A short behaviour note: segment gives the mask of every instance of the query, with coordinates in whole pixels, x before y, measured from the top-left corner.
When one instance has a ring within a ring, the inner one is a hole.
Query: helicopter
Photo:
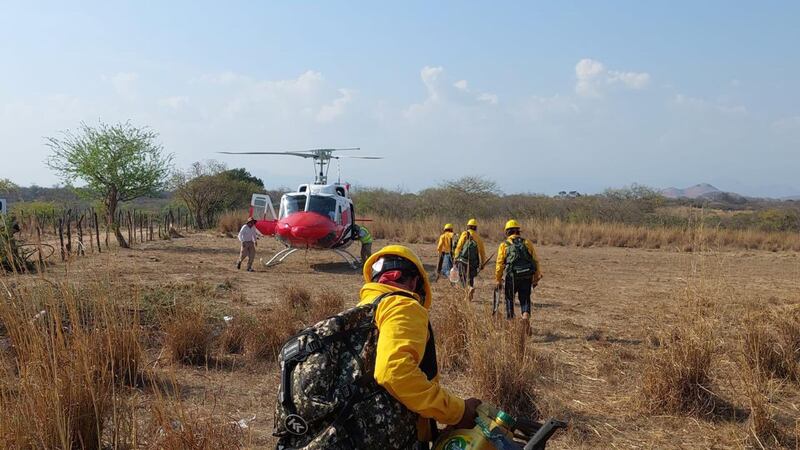
[[[237,155],[278,155],[299,157],[312,160],[315,171],[314,183],[300,184],[296,191],[287,193],[281,197],[277,215],[269,194],[255,193],[251,197],[250,216],[257,220],[255,226],[260,233],[266,236],[273,236],[286,247],[275,253],[266,263],[262,258],[262,263],[267,267],[271,267],[284,261],[290,256],[300,250],[316,250],[331,251],[338,255],[355,270],[363,262],[346,250],[358,237],[354,205],[351,197],[350,184],[341,182],[341,174],[336,183],[328,183],[328,174],[331,160],[338,160],[343,158],[377,160],[383,157],[339,155],[334,153],[349,151],[359,151],[358,147],[351,148],[325,148],[296,151],[270,152],[218,152],[222,154]]]

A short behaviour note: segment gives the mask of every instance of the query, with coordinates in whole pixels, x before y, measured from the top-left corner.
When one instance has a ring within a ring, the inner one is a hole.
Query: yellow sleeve
[[[390,296],[383,300],[376,311],[376,324],[379,330],[374,377],[377,383],[412,411],[423,417],[435,419],[439,423],[450,425],[457,423],[462,417],[464,410],[464,401],[441,387],[438,382],[429,380],[418,366],[423,356],[428,336],[428,314],[426,309],[416,301],[402,297]]]
[[[483,266],[483,265],[486,261],[485,249],[484,244],[482,239],[478,234],[477,232],[474,234],[477,242],[478,246],[480,261],[480,265]]]
[[[496,282],[500,282],[503,278],[503,274],[505,267],[506,249],[506,245],[504,240],[499,246],[496,256],[495,269],[495,278]]]
[[[534,261],[536,269],[533,279],[534,283],[541,279],[542,277],[541,267],[540,260],[538,257],[534,247],[531,241],[526,239],[525,244],[529,251]]]
[[[445,246],[446,234],[441,234],[438,240],[437,249],[438,254],[439,253],[444,253],[445,251]],[[449,249],[447,249],[448,254],[449,253]]]
[[[457,245],[454,253],[454,257],[457,258],[460,253],[461,253],[462,247],[464,244],[465,238],[465,234],[463,234],[468,232],[466,231],[460,235],[458,241],[457,240]]]

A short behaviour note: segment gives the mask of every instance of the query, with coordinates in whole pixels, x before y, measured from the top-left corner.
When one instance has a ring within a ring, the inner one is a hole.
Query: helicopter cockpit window
[[[290,214],[300,211],[305,211],[306,203],[306,195],[288,195],[283,198],[281,203],[280,214],[279,214],[281,218],[285,217]]]
[[[326,196],[312,195],[309,198],[308,211],[312,211],[327,217],[333,221],[336,221],[336,209],[337,203],[335,198]]]

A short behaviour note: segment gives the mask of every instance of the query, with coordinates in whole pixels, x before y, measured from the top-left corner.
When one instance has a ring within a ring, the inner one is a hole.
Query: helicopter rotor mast
[[[315,172],[315,179],[314,184],[321,185],[327,184],[328,175],[328,171],[330,167],[330,161],[333,159],[349,158],[356,159],[382,159],[382,157],[368,156],[337,156],[332,153],[342,151],[357,151],[361,149],[355,146],[354,148],[322,149],[316,149],[297,151],[273,152],[217,152],[222,154],[271,155],[288,155],[306,158],[312,158]]]

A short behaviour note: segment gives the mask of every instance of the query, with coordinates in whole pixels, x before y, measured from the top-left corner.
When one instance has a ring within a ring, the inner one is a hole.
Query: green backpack
[[[517,236],[506,242],[505,275],[510,275],[516,279],[528,279],[533,277],[536,270],[536,264],[533,258],[525,244],[525,240],[521,237]]]
[[[476,271],[480,264],[478,245],[476,241],[468,231],[464,232],[467,236],[459,254],[457,260],[468,265],[472,269]]]

